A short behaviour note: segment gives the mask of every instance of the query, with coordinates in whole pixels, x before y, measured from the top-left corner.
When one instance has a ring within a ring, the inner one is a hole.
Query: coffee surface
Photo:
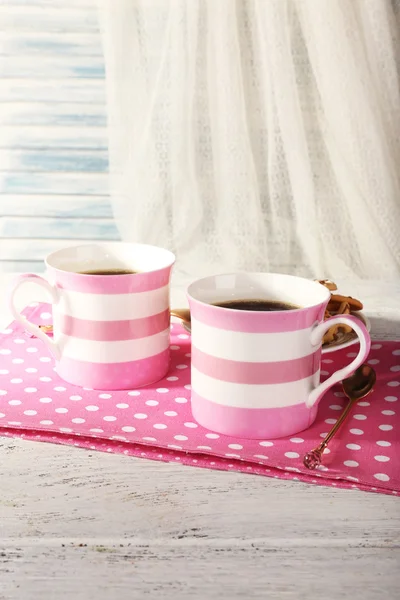
[[[105,276],[110,275],[121,275],[134,274],[139,273],[136,271],[117,268],[113,269],[104,269],[88,270],[79,272],[80,274],[95,275]]]
[[[256,299],[248,299],[238,300],[230,300],[214,303],[214,306],[230,309],[248,311],[269,312],[273,312],[291,310],[295,310],[301,308],[300,306],[285,302],[272,300]]]

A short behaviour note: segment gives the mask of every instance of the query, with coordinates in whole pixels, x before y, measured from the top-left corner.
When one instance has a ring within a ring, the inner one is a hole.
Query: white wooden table
[[[356,491],[334,489],[228,472],[218,472],[14,439],[0,438],[0,600],[47,600],[72,599],[124,600],[159,598],[163,600],[189,599],[240,598],[311,600],[347,598],[369,600],[400,598],[400,504],[398,498]],[[400,339],[400,284],[362,283],[343,283],[342,290],[363,299],[376,337]],[[173,304],[182,304],[184,294],[182,288],[173,293]],[[10,320],[6,309],[1,307],[0,328]],[[28,299],[21,296],[21,305]]]

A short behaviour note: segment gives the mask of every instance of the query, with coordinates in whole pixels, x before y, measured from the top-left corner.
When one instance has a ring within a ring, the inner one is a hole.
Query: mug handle
[[[25,330],[29,332],[46,344],[56,360],[60,360],[61,356],[61,352],[59,347],[53,339],[53,340],[36,325],[28,321],[25,316],[19,313],[15,305],[15,294],[20,287],[26,283],[34,283],[44,288],[50,295],[53,304],[58,303],[58,293],[57,289],[41,276],[29,273],[27,274],[21,274],[12,281],[8,293],[8,302],[9,308],[15,320],[21,323]]]
[[[360,346],[359,352],[353,361],[345,367],[334,372],[329,378],[312,390],[306,401],[306,406],[309,408],[313,407],[321,398],[327,390],[337,383],[352,375],[356,369],[363,364],[369,353],[371,344],[370,336],[364,324],[358,318],[348,315],[339,315],[331,318],[315,326],[311,333],[311,342],[313,346],[318,346],[322,341],[324,335],[333,325],[344,324],[349,325],[355,332],[359,338]]]

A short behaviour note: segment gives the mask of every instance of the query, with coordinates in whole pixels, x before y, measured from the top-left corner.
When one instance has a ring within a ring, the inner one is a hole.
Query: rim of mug
[[[81,248],[86,248],[91,246],[110,247],[120,247],[124,246],[139,247],[145,250],[147,249],[158,250],[170,258],[161,266],[154,269],[138,272],[140,273],[128,273],[111,275],[111,277],[124,277],[145,275],[149,273],[156,273],[173,266],[176,260],[176,256],[168,249],[150,244],[145,244],[133,242],[124,242],[120,241],[108,242],[100,242],[94,241],[86,243],[69,245],[54,251],[48,255],[44,260],[46,267],[62,273],[67,273],[82,277],[100,277],[97,275],[67,270],[53,264],[50,261],[66,251]]]
[[[319,283],[317,281],[294,275],[275,272],[257,272],[235,271],[237,272],[220,273],[203,277],[196,280],[189,285],[187,289],[187,293],[191,300],[200,304],[207,306],[212,306],[214,310],[223,311],[229,310],[230,313],[239,313],[260,314],[260,311],[236,309],[229,308],[216,305],[198,298],[193,295],[192,291],[194,287],[208,280],[210,281],[222,276],[235,276],[237,275],[253,277],[264,276],[280,276],[285,278],[301,280],[308,284],[313,285],[321,294],[325,294],[325,299],[313,303],[303,307],[295,308],[290,310],[291,313],[299,313],[310,309],[317,306],[322,305],[328,302],[330,297],[330,291]],[[267,313],[272,315],[288,312],[284,310],[278,310]]]

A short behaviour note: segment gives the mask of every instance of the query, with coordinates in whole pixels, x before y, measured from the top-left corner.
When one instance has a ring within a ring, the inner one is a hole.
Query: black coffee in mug
[[[272,300],[256,299],[233,299],[235,300],[230,300],[213,303],[215,306],[230,309],[247,311],[270,312],[293,310],[301,308],[300,306],[285,302]]]
[[[80,271],[79,274],[96,275],[106,276],[109,275],[121,275],[134,274],[138,273],[137,271],[129,270],[127,269],[116,268],[112,269],[98,269],[94,270]]]

